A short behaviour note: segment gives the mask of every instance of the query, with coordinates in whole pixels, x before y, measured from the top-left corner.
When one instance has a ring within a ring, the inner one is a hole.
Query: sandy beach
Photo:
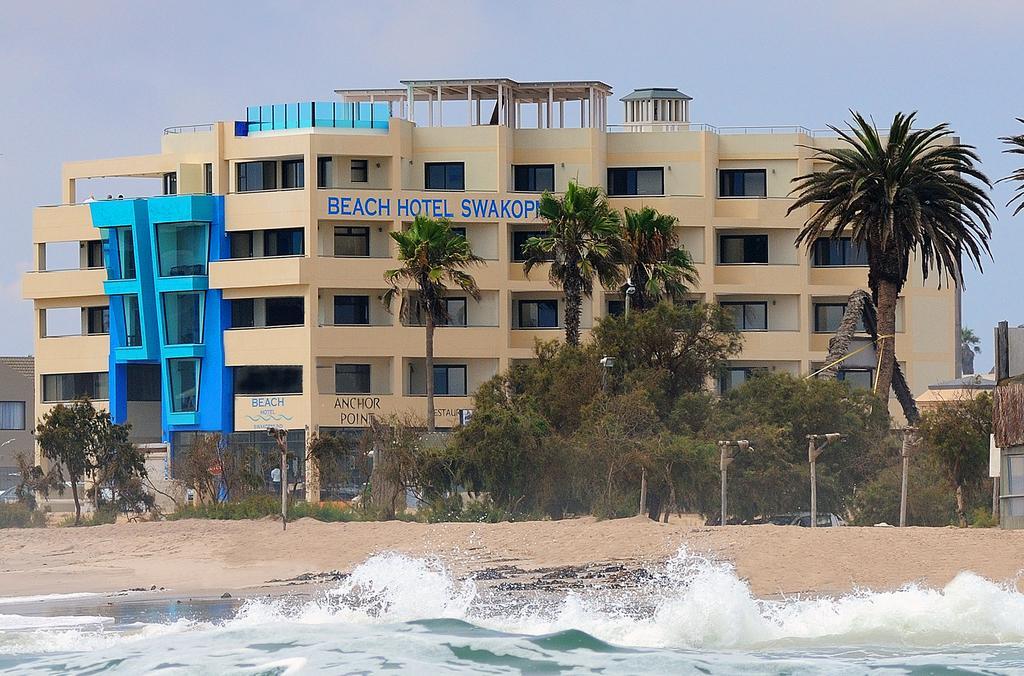
[[[440,557],[459,576],[504,569],[524,579],[555,568],[617,566],[638,570],[664,562],[684,545],[689,551],[732,563],[758,596],[801,593],[840,593],[856,588],[891,590],[912,581],[939,588],[965,569],[997,581],[1014,580],[1024,567],[1024,531],[977,530],[945,528],[811,528],[763,526],[696,527],[684,522],[661,524],[639,518],[602,521],[588,518],[562,521],[486,524],[461,523],[427,524],[397,522],[325,523],[304,519],[290,524],[284,533],[276,520],[232,521],[191,520],[108,525],[85,528],[5,530],[0,541],[0,596],[105,592],[156,586],[174,594],[207,595],[250,593],[309,573],[346,572],[375,553],[387,551]]]

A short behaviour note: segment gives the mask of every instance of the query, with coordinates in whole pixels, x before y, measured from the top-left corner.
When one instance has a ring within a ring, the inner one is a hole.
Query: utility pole
[[[908,490],[908,483],[909,461],[917,442],[916,433],[916,428],[912,427],[908,427],[903,430],[904,434],[901,448],[902,470],[901,488],[900,511],[900,527],[906,527],[906,521]]]
[[[281,491],[281,510],[283,530],[287,529],[287,487],[288,483],[287,478],[287,431],[279,428],[269,428],[267,431],[269,436],[275,439],[277,444],[280,455]]]
[[[740,440],[736,441],[724,440],[719,440],[718,444],[720,451],[721,495],[721,518],[720,525],[724,526],[727,522],[727,469],[734,459],[735,450],[750,450],[750,445],[748,440]]]
[[[810,434],[806,436],[808,443],[808,459],[810,466],[811,502],[810,508],[811,514],[810,523],[810,527],[816,527],[817,517],[816,465],[817,459],[828,444],[840,440],[845,440],[844,436],[838,433],[828,433],[823,435],[817,434]],[[821,444],[817,445],[820,440]]]

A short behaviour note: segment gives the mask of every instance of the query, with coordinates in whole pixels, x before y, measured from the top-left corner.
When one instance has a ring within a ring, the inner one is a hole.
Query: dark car
[[[771,516],[766,522],[776,525],[792,525],[804,527],[810,527],[811,523],[811,517],[810,512],[795,512],[793,513],[785,513]],[[817,515],[817,527],[832,527],[845,526],[846,524],[842,518],[832,513],[822,513]]]

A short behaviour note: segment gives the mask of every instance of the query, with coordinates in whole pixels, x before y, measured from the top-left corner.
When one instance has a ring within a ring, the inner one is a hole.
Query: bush
[[[999,520],[992,515],[991,509],[984,507],[976,507],[970,515],[971,527],[976,528],[993,528],[999,526]]]
[[[13,503],[9,504],[0,504],[0,528],[32,528],[45,527],[46,523],[45,514],[31,509],[26,505],[19,503]]]
[[[75,515],[70,515],[64,518],[58,525],[60,527],[78,527],[102,525],[115,523],[119,512],[117,506],[112,504],[103,504],[98,510],[81,518],[76,525]]]
[[[189,519],[246,520],[280,516],[280,499],[275,496],[263,494],[250,496],[238,501],[186,506],[167,516],[169,520]],[[299,502],[288,506],[288,521],[304,518],[310,518],[326,522],[343,522],[368,520],[368,515],[347,505],[329,502],[314,504]]]

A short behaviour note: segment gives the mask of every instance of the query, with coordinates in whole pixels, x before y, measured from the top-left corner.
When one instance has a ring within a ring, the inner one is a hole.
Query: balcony
[[[866,288],[867,284],[868,268],[864,266],[829,266],[827,267],[811,267],[809,271],[809,284],[816,286],[827,286],[840,287],[848,291],[858,288]]]
[[[279,327],[230,329],[224,332],[225,364],[229,366],[242,366],[255,364],[268,365],[293,365],[310,351],[310,342],[308,330],[305,326],[283,326]]]
[[[86,241],[100,239],[100,233],[93,227],[90,208],[88,204],[70,204],[66,205],[47,206],[34,209],[33,214],[33,243],[56,242],[72,240]]]
[[[315,340],[317,354],[356,354],[368,356],[388,356],[399,354],[415,357],[425,355],[425,327],[396,325],[385,330],[378,326],[366,325],[325,325],[317,328]],[[506,331],[496,326],[462,326],[458,327],[437,327],[434,340],[435,357],[439,358],[474,357],[484,357],[493,356],[495,348],[504,344]]]
[[[26,272],[23,278],[23,296],[28,300],[61,299],[80,297],[99,296],[104,296],[103,283],[108,275],[103,267],[93,269],[79,269]]]
[[[303,188],[230,193],[224,197],[226,231],[290,228],[299,226],[309,221],[310,200],[309,193]]]
[[[303,285],[309,283],[311,276],[312,260],[302,256],[284,256],[263,258],[242,258],[210,262],[209,268],[209,287],[217,289],[252,288],[274,286]]]
[[[36,358],[39,363],[45,363],[49,371],[70,373],[79,372],[107,371],[109,367],[110,336],[106,334],[94,335],[70,335],[41,338],[36,341]]]
[[[771,330],[767,331],[748,331],[742,333],[743,343],[740,359],[763,359],[767,358],[791,360],[800,360],[804,353],[800,338],[800,332],[791,330]]]
[[[753,293],[763,292],[772,289],[794,289],[803,287],[803,278],[801,265],[795,264],[728,264],[714,266],[713,279],[714,284],[741,287],[746,291]]]

